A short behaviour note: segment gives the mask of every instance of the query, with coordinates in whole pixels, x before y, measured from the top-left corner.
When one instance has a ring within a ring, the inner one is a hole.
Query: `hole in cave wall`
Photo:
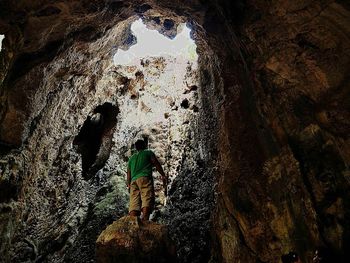
[[[102,149],[102,150],[107,151],[107,154],[99,154],[101,153],[101,145],[103,140],[108,140],[111,142],[113,131],[117,122],[116,118],[118,113],[118,108],[110,103],[105,103],[96,107],[92,115],[87,117],[79,133],[74,139],[73,144],[77,147],[77,151],[81,154],[82,158],[82,174],[84,179],[90,179],[97,171],[103,167],[108,158],[110,151],[110,146],[109,149]]]
[[[0,203],[4,203],[12,201],[10,200],[12,199],[17,200],[18,191],[18,187],[15,183],[7,181],[1,181],[0,184]]]

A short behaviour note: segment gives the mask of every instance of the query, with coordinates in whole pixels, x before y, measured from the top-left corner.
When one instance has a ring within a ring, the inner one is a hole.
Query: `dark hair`
[[[138,140],[135,142],[135,146],[136,150],[140,151],[141,150],[145,149],[146,147],[145,141],[143,140]]]
[[[287,254],[282,256],[281,258],[283,263],[290,263],[297,262],[299,258],[298,254],[294,252],[290,252]]]

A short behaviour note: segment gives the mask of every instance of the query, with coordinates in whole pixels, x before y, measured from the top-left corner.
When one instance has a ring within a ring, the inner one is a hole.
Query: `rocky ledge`
[[[149,221],[145,222],[141,221],[138,217],[132,216],[125,216],[109,225],[99,236],[96,242],[96,261],[99,263],[126,262],[130,263],[147,262],[176,262],[176,254],[175,249],[170,240],[168,234],[167,226]]]

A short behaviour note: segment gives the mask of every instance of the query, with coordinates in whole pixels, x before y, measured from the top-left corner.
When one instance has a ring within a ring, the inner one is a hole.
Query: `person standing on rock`
[[[153,183],[152,172],[152,168],[155,167],[157,171],[161,174],[164,187],[164,192],[167,196],[167,178],[159,162],[154,153],[150,150],[146,150],[146,143],[142,140],[136,140],[135,147],[138,152],[131,156],[128,162],[127,177],[127,184],[129,189],[130,197],[129,211],[129,215],[134,216],[140,216],[142,211],[142,220],[147,221],[153,209],[155,196]]]

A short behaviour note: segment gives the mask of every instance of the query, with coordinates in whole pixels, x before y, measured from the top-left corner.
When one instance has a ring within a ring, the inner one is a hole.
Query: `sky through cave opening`
[[[137,39],[137,43],[126,50],[119,49],[113,58],[115,65],[126,65],[137,64],[139,59],[148,56],[157,57],[166,56],[170,56],[185,60],[193,63],[197,62],[198,56],[196,52],[196,45],[194,41],[190,36],[191,30],[184,22],[177,26],[177,34],[172,40],[154,29],[150,29],[142,22],[142,18],[133,22],[131,26],[131,30],[133,34]]]
[[[184,155],[190,144],[200,107],[199,92],[199,84],[196,45],[191,36],[191,30],[183,23],[176,26],[177,35],[171,39],[155,30],[149,29],[140,18],[131,24],[131,32],[135,36],[137,43],[133,45],[127,50],[118,49],[113,58],[114,66],[127,95],[119,103],[120,112],[114,137],[115,145],[122,145],[115,153],[123,153],[126,161],[132,154],[132,143],[141,138],[148,140],[148,148],[155,152],[170,180],[169,189],[171,188],[171,184],[181,169]],[[154,173],[156,197],[156,211],[161,210],[166,202],[163,192],[161,181],[158,173]],[[119,165],[125,169],[125,161]]]

